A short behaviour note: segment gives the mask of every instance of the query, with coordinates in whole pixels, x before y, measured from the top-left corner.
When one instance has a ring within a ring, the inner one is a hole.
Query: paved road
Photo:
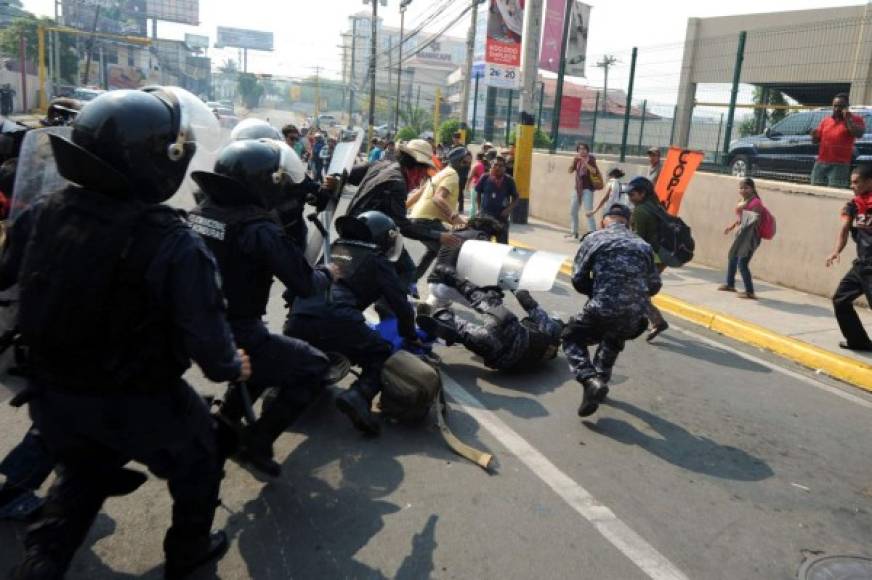
[[[570,378],[562,356],[535,374],[515,376],[489,371],[459,347],[441,348],[448,391],[455,399],[452,421],[460,438],[496,453],[501,466],[494,476],[451,455],[433,427],[387,426],[378,440],[362,438],[334,408],[329,393],[276,445],[286,473],[280,481],[264,484],[231,463],[227,467],[217,525],[227,527],[234,540],[229,554],[214,568],[196,577],[275,579],[294,578],[644,578],[793,578],[805,552],[864,553],[872,536],[872,475],[868,458],[872,397],[818,378],[770,356],[678,323],[655,345],[631,343],[617,365],[611,402],[586,421],[575,416],[581,390]],[[109,501],[72,567],[70,579],[161,578],[161,541],[171,513],[163,484],[152,480],[133,496]],[[1,406],[2,452],[13,446],[29,424],[24,412]],[[580,307],[579,297],[562,281],[551,294],[538,296],[547,309],[567,315]],[[19,554],[20,525],[0,522],[0,569],[6,569]],[[276,290],[269,314],[270,324],[278,330],[285,313]],[[191,378],[203,391],[220,391],[192,372]]]

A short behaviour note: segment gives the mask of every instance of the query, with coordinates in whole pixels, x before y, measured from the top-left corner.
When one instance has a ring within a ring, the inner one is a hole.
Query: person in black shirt
[[[506,171],[506,159],[499,156],[494,159],[489,173],[482,176],[475,188],[477,199],[476,207],[478,207],[480,215],[488,216],[498,221],[501,225],[500,231],[497,237],[497,243],[508,244],[509,220],[519,199],[518,192],[514,180]]]
[[[857,257],[851,269],[842,280],[833,297],[833,302],[836,318],[845,340],[838,344],[843,349],[872,352],[872,341],[863,327],[853,305],[854,300],[863,295],[872,303],[872,165],[864,164],[855,168],[851,176],[851,188],[856,196],[842,209],[842,220],[843,224],[838,236],[836,248],[826,261],[827,268],[838,262],[850,236],[855,241],[857,248]]]

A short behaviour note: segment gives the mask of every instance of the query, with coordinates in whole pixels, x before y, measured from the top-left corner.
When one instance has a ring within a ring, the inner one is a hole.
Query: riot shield
[[[550,291],[558,274],[567,256],[550,252],[530,250],[485,241],[471,240],[463,243],[457,266],[458,277],[467,279],[478,286],[497,286],[509,290]]]
[[[324,236],[320,228],[316,227],[309,227],[305,257],[310,264],[314,264],[320,259],[321,255],[329,255],[330,240],[335,212],[344,187],[344,177],[340,182],[339,191],[335,192],[324,211],[316,216],[328,235]],[[340,143],[336,145],[327,174],[333,176],[346,176],[354,166],[364,138],[363,130],[358,130],[354,140]]]
[[[48,135],[56,135],[69,139],[73,128],[68,127],[50,127],[31,130],[24,137],[18,159],[9,219],[10,224],[14,223],[18,216],[25,210],[51,194],[64,188],[70,183],[59,174]]]

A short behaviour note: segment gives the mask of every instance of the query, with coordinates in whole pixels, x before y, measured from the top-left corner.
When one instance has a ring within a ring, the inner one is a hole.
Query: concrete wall
[[[828,270],[823,263],[834,247],[840,224],[839,212],[852,195],[848,191],[761,180],[757,180],[759,195],[778,221],[775,240],[765,241],[752,260],[751,269],[755,278],[803,291],[824,296],[830,296],[855,256],[853,241],[843,254],[842,265]],[[734,208],[738,201],[737,178],[698,172],[684,197],[680,215],[692,229],[696,244],[695,262],[717,268],[724,268],[732,238],[723,234],[724,227],[734,218]],[[574,194],[574,177],[568,171],[572,156],[534,153],[530,209],[531,216],[568,228],[570,196]],[[628,178],[644,173],[643,161],[637,158],[621,165]],[[605,174],[616,165],[615,161],[600,157],[599,164]],[[597,201],[603,193],[597,192]]]

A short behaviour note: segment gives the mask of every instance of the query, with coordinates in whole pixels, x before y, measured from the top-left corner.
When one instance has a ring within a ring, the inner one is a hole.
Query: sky
[[[162,38],[183,39],[185,32],[208,35],[214,44],[216,26],[229,26],[273,31],[275,35],[275,53],[249,53],[249,71],[300,77],[312,75],[315,66],[321,67],[325,76],[340,78],[341,64],[340,33],[348,28],[348,15],[372,8],[359,0],[246,0],[242,1],[200,0],[201,25],[197,27],[160,23],[157,30]],[[734,0],[727,2],[696,0],[668,0],[657,2],[637,0],[590,0],[592,9],[587,62],[594,63],[605,53],[616,55],[621,61],[613,72],[616,86],[621,86],[621,64],[626,68],[631,48],[640,46],[640,53],[658,54],[661,61],[680,62],[688,16],[704,17],[865,4],[856,0]],[[417,22],[436,0],[413,0],[406,13],[407,28]],[[39,15],[54,15],[54,0],[23,0],[24,8]],[[379,13],[387,26],[399,26],[398,0],[388,0],[388,7],[379,6]],[[456,0],[436,23],[447,23],[471,0]],[[602,70],[589,65],[587,80],[592,86],[603,86]],[[212,59],[236,58],[236,50],[210,49]],[[465,38],[470,21],[467,15],[451,32]]]

